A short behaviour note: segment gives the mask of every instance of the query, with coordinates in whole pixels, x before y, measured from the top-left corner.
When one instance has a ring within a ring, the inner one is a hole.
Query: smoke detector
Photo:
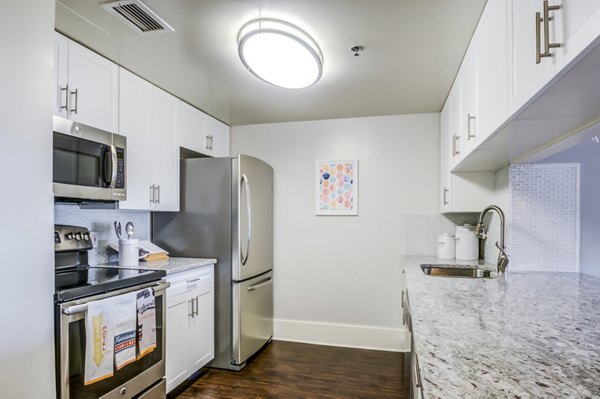
[[[102,7],[133,30],[141,35],[145,35],[163,33],[174,32],[174,29],[147,6],[138,0],[120,0],[101,4]]]

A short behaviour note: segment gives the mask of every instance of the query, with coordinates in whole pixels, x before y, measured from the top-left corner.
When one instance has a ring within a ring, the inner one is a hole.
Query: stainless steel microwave
[[[108,132],[53,115],[53,190],[55,198],[72,201],[113,201],[126,200],[126,137]]]

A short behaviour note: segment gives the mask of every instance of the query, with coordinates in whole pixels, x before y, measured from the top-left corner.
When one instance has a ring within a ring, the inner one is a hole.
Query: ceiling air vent
[[[132,29],[142,35],[172,32],[175,30],[149,8],[139,0],[122,0],[102,4],[102,7],[108,11]]]

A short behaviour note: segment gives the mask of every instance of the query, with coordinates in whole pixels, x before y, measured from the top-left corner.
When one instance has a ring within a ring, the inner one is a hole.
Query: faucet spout
[[[496,205],[490,205],[483,210],[479,216],[478,223],[475,232],[480,239],[487,239],[487,234],[483,222],[483,220],[487,213],[494,210],[499,216],[501,225],[500,228],[500,240],[495,244],[499,251],[497,263],[497,269],[498,273],[504,273],[509,262],[509,256],[506,251],[504,240],[505,232],[505,217],[504,213],[500,207]]]

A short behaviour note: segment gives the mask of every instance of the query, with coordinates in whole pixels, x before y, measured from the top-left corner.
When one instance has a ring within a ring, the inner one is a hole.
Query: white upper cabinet
[[[450,126],[450,114],[452,110],[452,98],[448,97],[440,116],[440,184],[441,188],[440,203],[440,209],[442,213],[450,211],[450,167],[452,140],[453,139]]]
[[[112,62],[55,32],[55,85],[56,89],[55,102],[55,114],[95,127],[112,132],[118,132],[118,92],[119,88],[118,73],[118,66]]]
[[[451,92],[441,112],[440,121],[441,156],[440,165],[440,213],[457,212],[479,212],[491,201],[494,190],[494,172],[477,172],[451,173],[452,162],[452,156],[456,151],[456,134],[452,134],[452,129],[456,129],[452,125],[456,118],[452,119],[452,115],[458,115],[460,108],[455,105],[462,100]]]
[[[569,63],[579,55],[583,53],[585,49],[597,39],[600,33],[600,0],[554,0],[560,8],[552,14],[555,16],[557,35],[557,39],[562,46],[551,51],[557,56],[557,69],[559,72]]]
[[[556,72],[556,56],[545,56],[545,44],[551,45],[558,42],[555,20],[555,11],[549,10],[551,3],[548,7],[548,14],[554,20],[543,21],[544,9],[544,0],[510,0],[510,22],[512,30],[511,46],[512,50],[510,59],[511,63],[509,73],[512,84],[509,94],[509,106],[511,114],[519,109],[539,92],[554,76]],[[549,47],[551,54],[555,50]]]
[[[121,68],[120,73],[120,129],[119,133],[127,137],[127,201],[120,201],[120,208],[127,209],[162,211],[179,211],[179,155],[176,139],[178,99],[172,96],[137,76]]]
[[[178,145],[205,155],[213,157],[224,157],[229,156],[230,134],[229,126],[207,115],[201,111],[181,101],[179,109],[179,117],[177,137]]]
[[[470,127],[473,146],[469,148],[469,152],[476,145],[481,143],[502,125],[508,117],[508,88],[509,84],[508,71],[508,37],[507,14],[507,0],[489,0],[478,25],[475,41],[470,44],[475,49],[475,65],[474,78],[476,82],[476,106],[477,114]]]
[[[67,110],[68,92],[68,55],[69,39],[62,35],[55,32],[54,35],[54,64],[53,68],[54,90],[54,99],[53,103],[54,107],[54,114],[67,118],[68,114]]]
[[[204,154],[206,141],[205,137],[206,126],[206,120],[207,116],[199,110],[183,102],[180,102],[179,107],[179,113],[177,131],[177,141],[179,146]]]
[[[450,145],[449,149],[450,153],[450,165],[451,169],[455,165],[462,159],[464,151],[464,142],[466,138],[463,134],[462,129],[462,108],[461,110],[462,102],[462,76],[460,72],[459,73],[450,92],[447,100],[450,105],[448,119],[449,127]]]
[[[212,117],[207,116],[206,123],[206,130],[205,141],[206,145],[205,150],[205,154],[215,157],[226,157],[230,155],[230,130],[229,126],[219,121]]]
[[[460,159],[473,150],[476,144],[477,132],[477,82],[476,59],[475,46],[471,45],[465,56],[460,72],[461,97],[460,102],[460,112],[459,116],[460,122],[461,150]]]
[[[600,33],[600,0],[511,0],[512,42],[512,63],[511,67],[512,89],[510,99],[510,110],[514,112],[531,99],[554,77],[561,72],[571,61],[586,53],[586,49],[597,39]]]

